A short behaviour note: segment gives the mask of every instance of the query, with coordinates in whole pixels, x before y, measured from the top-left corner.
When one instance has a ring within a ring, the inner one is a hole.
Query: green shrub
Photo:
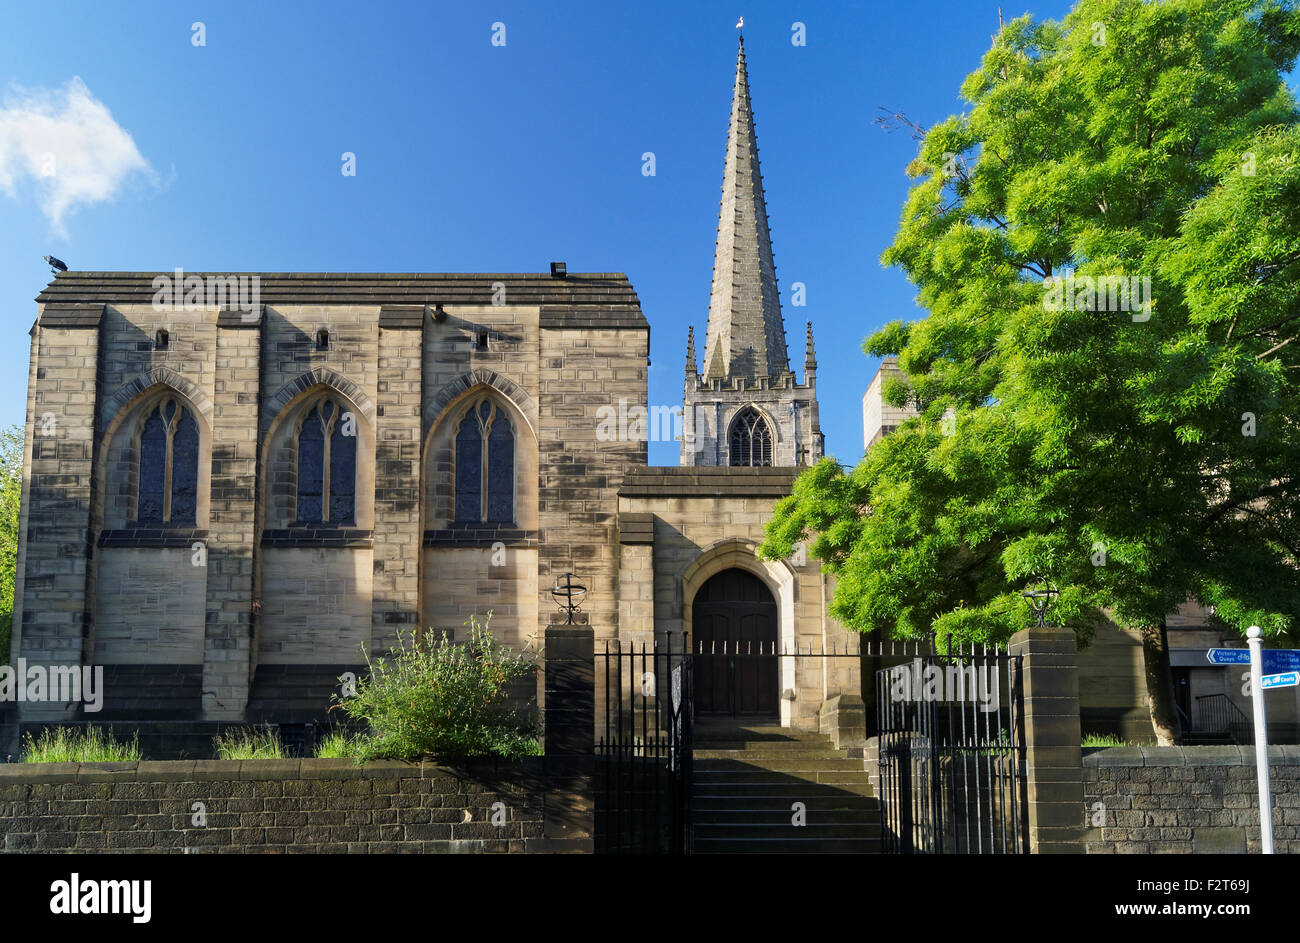
[[[363,745],[363,738],[349,735],[346,731],[334,730],[327,734],[317,743],[314,753],[315,758],[351,758],[356,759],[361,754]]]
[[[1129,745],[1126,741],[1116,735],[1108,734],[1104,734],[1090,733],[1083,736],[1081,745],[1083,748],[1098,747],[1121,747]]]
[[[286,755],[277,730],[258,730],[246,728],[240,728],[226,731],[213,740],[218,760],[269,759],[285,759]]]
[[[43,730],[37,740],[29,733],[24,736],[22,761],[31,763],[46,762],[121,762],[138,761],[142,757],[137,731],[128,744],[114,739],[111,727],[107,731],[93,727],[82,729],[58,727]]]
[[[532,659],[499,643],[489,631],[491,611],[481,625],[474,615],[468,620],[469,639],[457,644],[446,636],[418,638],[414,632],[399,633],[397,645],[384,657],[368,663],[369,675],[357,681],[354,696],[335,696],[336,708],[367,725],[368,731],[352,740],[358,761],[374,758],[416,760],[428,757],[452,759],[493,755],[508,757],[539,754],[537,732],[527,711],[512,709],[506,698],[510,683],[533,672]]]

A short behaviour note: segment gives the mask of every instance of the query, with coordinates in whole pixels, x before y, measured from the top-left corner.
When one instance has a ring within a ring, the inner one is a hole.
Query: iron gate
[[[597,708],[596,848],[599,853],[690,853],[691,843],[691,812],[690,805],[693,729],[693,685],[692,662],[684,637],[675,651],[670,635],[662,646],[623,649],[617,640],[608,640],[596,656],[596,674],[603,679],[603,705]]]
[[[1028,841],[1021,657],[981,646],[946,654],[920,653],[876,673],[879,781],[883,851],[895,853],[1028,853]]]

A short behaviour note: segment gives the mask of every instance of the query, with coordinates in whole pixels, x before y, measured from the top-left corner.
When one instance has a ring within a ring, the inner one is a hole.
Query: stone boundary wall
[[[1148,854],[1153,853],[1259,853],[1258,789],[1254,746],[1199,746],[1191,747],[1128,747],[1097,750],[1083,756],[1085,807],[1085,846],[1088,853]],[[1300,746],[1269,747],[1270,774],[1272,783],[1275,850],[1279,854],[1300,853]],[[1104,825],[1093,825],[1094,816],[1104,812]],[[1093,804],[1104,803],[1104,811]]]
[[[76,764],[0,764],[0,848],[7,852],[324,853],[514,853],[591,852],[590,782],[566,769],[562,777],[548,774],[547,759],[538,757],[512,762],[475,761],[459,768],[382,760],[359,767],[349,760],[174,761]],[[196,825],[196,803],[202,803],[206,824]]]

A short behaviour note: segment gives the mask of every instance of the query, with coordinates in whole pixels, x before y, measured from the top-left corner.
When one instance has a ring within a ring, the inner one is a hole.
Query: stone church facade
[[[807,328],[803,382],[790,369],[762,187],[742,40],[737,62],[703,370],[688,339],[682,467],[648,467],[645,437],[602,435],[601,413],[620,402],[646,409],[650,326],[624,274],[395,274],[248,274],[256,300],[221,298],[228,274],[65,272],[40,293],[31,338],[24,483],[11,664],[104,667],[106,692],[102,712],[56,701],[18,703],[8,726],[79,720],[183,730],[230,722],[304,723],[323,719],[340,674],[387,650],[405,629],[462,632],[465,619],[492,611],[492,631],[510,645],[525,646],[558,615],[550,590],[557,575],[573,571],[589,589],[581,611],[601,642],[651,646],[703,626],[712,644],[727,643],[730,586],[758,616],[760,646],[842,648],[852,638],[826,615],[831,590],[816,561],[760,561],[755,552],[772,509],[799,470],[822,456],[811,324]],[[827,700],[859,689],[857,661],[838,658],[835,670],[784,662],[767,710],[784,724],[815,728]]]

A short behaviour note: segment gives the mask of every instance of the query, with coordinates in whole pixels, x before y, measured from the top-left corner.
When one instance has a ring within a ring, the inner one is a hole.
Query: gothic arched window
[[[730,466],[772,466],[772,438],[770,429],[762,414],[752,407],[747,407],[738,413],[732,423],[730,433]]]
[[[514,522],[515,435],[509,420],[490,398],[482,398],[474,402],[464,415],[458,427],[455,439],[455,522],[465,524],[508,524]]]
[[[140,432],[136,520],[141,523],[164,523],[193,526],[196,521],[199,447],[199,436],[197,424],[191,413],[174,398],[168,397],[158,403],[147,415]]]
[[[356,442],[357,434],[355,415],[345,409],[334,398],[326,396],[315,403],[304,416],[299,432],[297,446],[297,502],[296,521],[300,523],[328,523],[338,525],[355,525]]]

